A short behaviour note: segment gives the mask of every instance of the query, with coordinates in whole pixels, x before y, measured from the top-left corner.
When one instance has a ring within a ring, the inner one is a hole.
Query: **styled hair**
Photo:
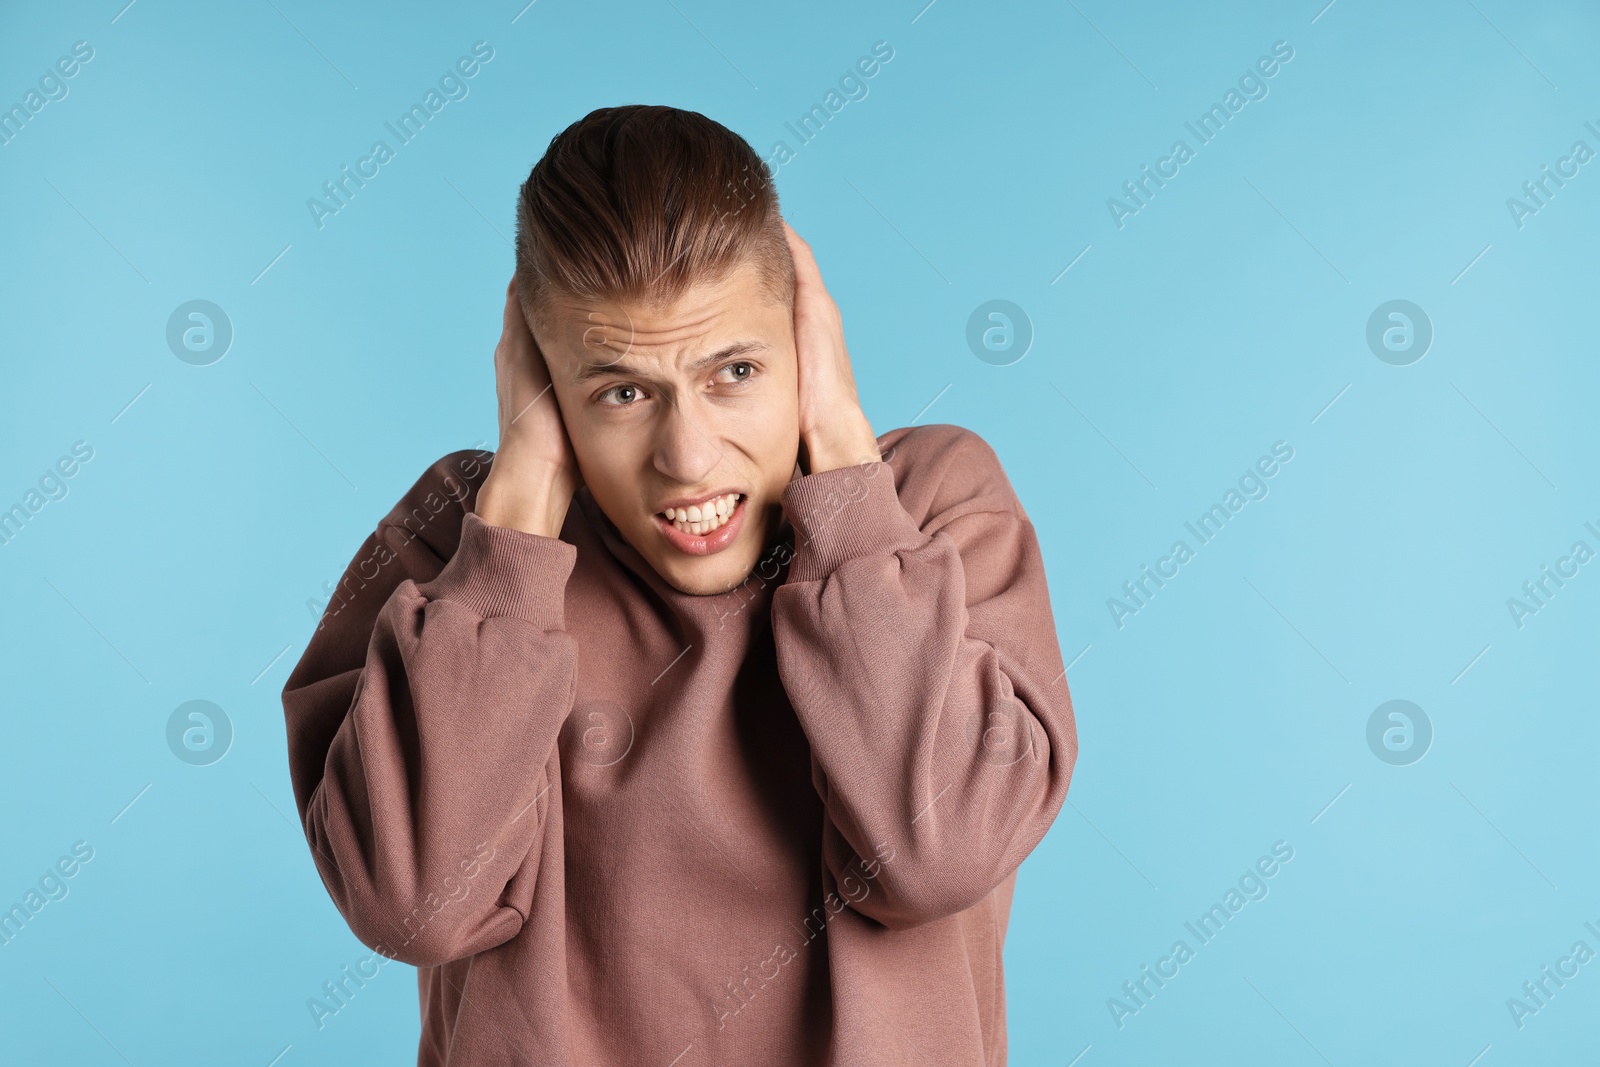
[[[775,303],[792,304],[794,275],[771,169],[741,136],[700,113],[665,106],[629,105],[596,109],[555,136],[521,188],[517,206],[516,269],[519,302],[530,327],[554,295],[663,305],[677,299],[692,282],[715,282],[748,258],[756,264],[762,284]]]

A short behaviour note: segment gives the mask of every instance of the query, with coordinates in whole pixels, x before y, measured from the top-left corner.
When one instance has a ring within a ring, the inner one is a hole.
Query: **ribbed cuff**
[[[789,581],[811,581],[825,576],[850,559],[887,554],[919,546],[929,540],[900,503],[895,487],[893,470],[887,462],[878,461],[804,475],[788,483],[782,495],[783,510],[796,531],[795,556],[789,570]]]
[[[576,561],[577,547],[561,540],[487,523],[473,511],[464,513],[459,547],[434,580],[417,586],[420,593],[430,599],[443,599],[462,604],[485,618],[506,617],[521,618],[546,631],[564,629],[565,586]]]

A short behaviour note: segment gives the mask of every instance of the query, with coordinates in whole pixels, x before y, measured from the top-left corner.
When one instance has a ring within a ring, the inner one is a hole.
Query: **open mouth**
[[[661,515],[680,532],[697,536],[710,534],[728,522],[736,509],[739,501],[744,499],[743,494],[732,493],[713,498],[698,506],[692,505],[685,508],[667,508]]]
[[[742,524],[747,496],[740,493],[728,493],[696,505],[684,507],[670,507],[652,517],[668,541],[679,550],[692,555],[706,555],[720,550],[732,542]]]

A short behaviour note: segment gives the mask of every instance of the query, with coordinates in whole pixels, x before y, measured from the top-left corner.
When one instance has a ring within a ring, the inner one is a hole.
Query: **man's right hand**
[[[557,404],[548,368],[523,316],[516,294],[516,279],[514,274],[506,292],[502,335],[494,353],[500,436],[493,463],[477,498],[475,512],[486,522],[552,538],[558,537],[574,493],[583,481]]]

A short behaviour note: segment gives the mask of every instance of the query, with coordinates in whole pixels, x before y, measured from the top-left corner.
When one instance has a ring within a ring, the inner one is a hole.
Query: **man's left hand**
[[[807,461],[806,474],[882,460],[870,423],[861,408],[844,339],[840,312],[823,284],[811,247],[784,221],[784,227],[795,266],[794,330],[798,362],[799,430]]]

